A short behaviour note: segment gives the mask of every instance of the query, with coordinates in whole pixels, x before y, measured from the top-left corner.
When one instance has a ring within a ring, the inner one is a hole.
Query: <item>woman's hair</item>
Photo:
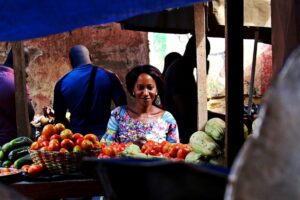
[[[125,78],[126,80],[126,86],[128,91],[131,96],[133,96],[133,89],[136,82],[140,74],[145,73],[149,75],[153,78],[156,83],[156,85],[158,92],[158,96],[159,94],[162,99],[163,95],[163,81],[161,72],[155,67],[150,65],[141,65],[133,68],[128,72]]]

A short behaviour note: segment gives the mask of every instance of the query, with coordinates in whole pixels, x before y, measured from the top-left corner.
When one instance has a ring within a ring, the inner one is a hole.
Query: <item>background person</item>
[[[123,143],[133,142],[141,146],[146,140],[152,140],[157,142],[168,141],[175,143],[179,143],[179,138],[177,124],[171,113],[160,108],[155,103],[158,95],[163,95],[162,75],[158,69],[150,65],[135,66],[126,76],[126,84],[129,94],[134,97],[134,102],[132,105],[116,107],[111,113],[111,116],[107,126],[106,134],[103,136],[102,140],[109,144],[112,142],[125,142]]]
[[[10,50],[4,64],[0,66],[0,145],[2,145],[17,137],[16,111],[15,104],[15,85],[14,74],[13,59],[13,55],[12,50]],[[27,87],[28,110],[29,112],[29,123],[33,118],[34,114],[34,110],[31,101]],[[25,63],[25,67],[27,67],[29,63],[29,52],[27,48],[24,48]]]
[[[170,65],[171,65],[178,59],[182,57],[182,55],[180,53],[176,52],[171,52],[165,56],[164,61],[164,66],[162,74],[164,76],[166,72]]]
[[[197,131],[197,108],[198,104],[197,93],[197,85],[194,74],[194,70],[197,66],[196,57],[196,41],[195,36],[192,36],[187,43],[185,51],[182,57],[178,59],[170,66],[166,72],[165,77],[165,94],[164,103],[165,109],[172,113],[177,121],[179,130],[180,138],[180,143],[188,143],[190,137],[193,133]],[[206,40],[207,48],[206,50],[208,55],[210,48],[209,42],[210,41]],[[207,73],[208,71],[208,65],[207,67]]]
[[[127,104],[126,103],[126,95],[119,79],[116,74],[101,67],[92,65],[90,58],[89,50],[84,45],[76,45],[71,48],[69,55],[70,61],[73,68],[70,72],[65,75],[56,83],[54,91],[54,104],[53,106],[55,114],[55,120],[57,124],[59,122],[64,124],[74,132],[78,132],[84,134],[88,133],[88,132],[96,134],[100,139],[105,132],[107,123],[110,116],[112,100],[116,106]],[[69,125],[68,121],[65,116],[67,111],[71,112],[70,123]]]

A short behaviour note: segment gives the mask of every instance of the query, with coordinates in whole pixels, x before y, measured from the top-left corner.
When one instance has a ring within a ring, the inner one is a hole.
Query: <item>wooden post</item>
[[[207,91],[206,82],[207,78],[206,67],[206,43],[205,22],[205,17],[204,4],[194,4],[194,11],[195,33],[196,38],[197,58],[197,83],[198,105],[198,119],[197,117],[198,125],[198,130],[202,130],[204,128],[205,124],[207,121]]]
[[[243,12],[244,6],[243,0],[235,1],[225,0],[225,45],[226,49],[225,58],[225,77],[226,85],[225,83],[226,103],[226,123],[225,146],[225,161],[227,166],[230,167],[243,144],[244,140],[243,127],[243,114],[244,110],[243,97]]]
[[[16,90],[15,94],[16,114],[16,120],[17,126],[18,136],[31,136],[31,130],[29,122],[28,105],[27,95],[26,88],[25,64],[24,52],[23,43],[19,41],[17,42],[12,42],[13,60],[14,70],[15,80],[15,84]]]

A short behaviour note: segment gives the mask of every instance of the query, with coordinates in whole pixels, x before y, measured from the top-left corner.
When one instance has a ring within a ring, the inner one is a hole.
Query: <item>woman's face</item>
[[[158,92],[155,80],[149,75],[145,73],[141,73],[143,74],[140,74],[134,86],[133,91],[135,97],[137,102],[146,105],[151,105],[154,101],[156,97]]]

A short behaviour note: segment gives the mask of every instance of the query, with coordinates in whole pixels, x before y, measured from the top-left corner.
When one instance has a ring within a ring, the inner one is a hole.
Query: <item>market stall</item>
[[[103,23],[122,20],[136,15],[158,11],[168,8],[187,6],[197,2],[204,2],[202,1],[189,1],[174,1],[162,2],[144,1],[144,4],[140,2],[126,1],[121,1],[114,5],[106,9],[106,2],[102,1],[95,1],[92,8],[84,9],[87,3],[76,3],[72,2],[72,6],[64,1],[59,3],[59,7],[52,3],[49,5],[43,2],[35,3],[34,6],[26,10],[27,13],[18,18],[17,12],[24,11],[21,7],[26,5],[20,3],[20,8],[13,7],[14,15],[17,19],[15,26],[14,34],[9,34],[5,33],[0,34],[0,40],[5,41],[27,39],[69,30],[80,26]],[[227,88],[228,104],[228,108],[227,127],[226,144],[231,148],[226,151],[228,155],[226,164],[230,166],[233,160],[244,140],[243,131],[243,124],[242,120],[243,116],[242,83],[242,68],[237,70],[228,68],[227,76],[230,81]],[[226,35],[228,47],[227,62],[230,66],[242,66],[242,41],[243,11],[242,2],[234,5],[227,2],[227,7],[228,23],[226,27]],[[205,55],[205,49],[204,15],[203,8],[200,4],[195,7],[195,17],[197,44],[198,49],[197,53],[200,55]],[[198,113],[206,113],[207,109],[206,98],[206,91],[205,82],[198,82],[199,102]],[[38,26],[30,24],[31,20],[36,18],[40,13],[34,14],[37,10],[42,11],[51,11],[51,19],[48,12],[43,13],[42,23]],[[199,115],[198,124],[199,129],[203,128],[207,120],[206,115]],[[60,19],[62,7],[73,12],[63,14],[66,21]],[[21,61],[15,61],[19,64],[20,74],[24,73],[24,68],[22,65],[22,54],[20,54]],[[198,77],[205,79],[205,71],[198,71]],[[122,15],[114,15],[104,12],[109,12],[114,9]],[[3,17],[2,24],[5,31],[6,20],[6,16],[2,13]],[[19,53],[21,48],[17,42],[15,51]],[[57,29],[53,30],[49,24],[57,24]],[[204,59],[198,58],[198,64],[204,64]],[[26,115],[26,109],[19,113],[21,117]],[[230,12],[231,9],[236,11],[236,6],[240,7],[239,12]],[[126,7],[133,8],[128,15]],[[236,19],[241,19],[234,25],[229,23],[237,20]],[[83,16],[89,16],[90,18],[83,20],[80,18]],[[24,95],[19,95],[20,99],[24,101]],[[21,131],[20,132],[29,134],[29,130]],[[73,15],[74,10],[82,11]],[[7,7],[13,6],[8,1]],[[21,36],[17,33],[25,33]],[[18,187],[18,183],[12,186]],[[141,8],[141,12],[136,8]],[[53,12],[58,14],[53,16]],[[24,82],[20,84],[24,87]],[[9,15],[11,18],[11,9]],[[232,98],[236,96],[241,98]],[[94,17],[91,13],[95,13]],[[77,23],[72,24],[72,21]]]

